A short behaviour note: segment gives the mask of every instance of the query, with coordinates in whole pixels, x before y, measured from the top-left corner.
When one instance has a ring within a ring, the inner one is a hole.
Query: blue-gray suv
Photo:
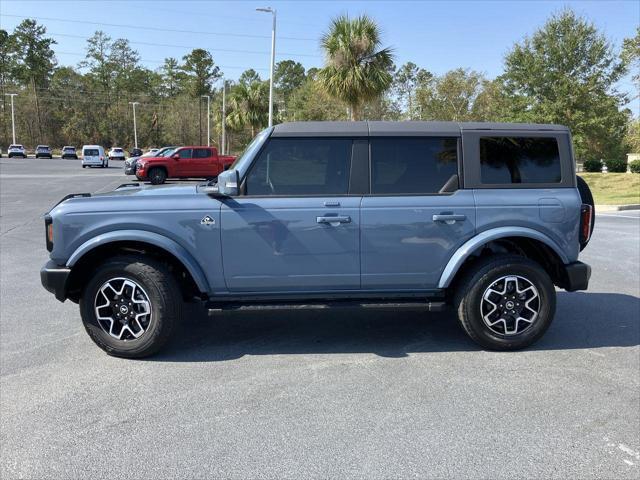
[[[555,286],[571,291],[587,289],[591,267],[578,261],[579,252],[588,244],[594,221],[593,199],[586,184],[576,177],[569,129],[556,125],[375,121],[367,122],[303,122],[282,124],[260,132],[228,171],[221,172],[216,183],[157,187],[124,185],[109,194],[70,194],[45,216],[46,242],[51,258],[41,271],[42,284],[59,299],[77,301],[85,328],[96,344],[110,354],[129,358],[153,355],[172,337],[185,301],[201,301],[212,311],[239,308],[313,308],[346,303],[363,307],[420,308],[431,311],[453,308],[465,332],[484,348],[503,350],[521,349],[540,339],[555,315]]]

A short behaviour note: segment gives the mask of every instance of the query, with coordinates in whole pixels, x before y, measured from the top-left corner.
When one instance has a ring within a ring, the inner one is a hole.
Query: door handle
[[[453,224],[456,222],[461,222],[466,220],[466,215],[460,214],[434,214],[432,218],[433,222],[442,222],[448,224]]]
[[[351,216],[319,216],[315,218],[318,224],[329,224],[333,226],[337,226],[338,224],[347,223],[351,222]]]

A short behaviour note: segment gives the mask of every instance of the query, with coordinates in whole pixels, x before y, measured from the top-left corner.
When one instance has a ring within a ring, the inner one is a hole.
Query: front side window
[[[178,152],[179,154],[179,158],[184,159],[188,159],[192,158],[192,149],[183,149]]]
[[[438,193],[451,177],[457,173],[457,138],[451,137],[405,137],[401,138],[372,138],[370,142],[372,171],[371,194],[429,194]]]
[[[297,138],[272,138],[260,153],[246,179],[246,195],[339,195],[348,193],[352,139],[316,138],[311,139]]]
[[[512,184],[561,183],[561,169],[559,151],[557,140],[551,137],[480,137],[480,146],[481,180],[483,184]]]

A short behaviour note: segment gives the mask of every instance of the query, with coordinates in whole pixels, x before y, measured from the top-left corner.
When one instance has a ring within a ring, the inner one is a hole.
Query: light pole
[[[275,52],[276,24],[276,10],[269,7],[263,8],[257,8],[256,11],[271,13],[273,22],[272,25],[271,53],[270,77],[269,96],[269,113],[268,126],[271,127],[273,123],[273,88],[274,74]]]
[[[226,80],[227,79],[223,78],[222,97],[222,139],[221,146],[223,155],[226,154]]]
[[[14,97],[18,95],[19,94],[13,93],[5,93],[6,96],[10,96],[11,98],[11,109],[12,129],[12,134],[13,142],[11,143],[15,144],[16,142],[15,124],[14,109]]]
[[[210,102],[211,98],[210,95],[202,95],[203,98],[207,98],[207,146],[210,146]]]
[[[136,105],[140,104],[138,102],[129,102],[129,104],[131,104],[133,108],[133,113],[134,133],[134,141],[135,147],[137,150],[138,146],[137,134],[136,115]]]

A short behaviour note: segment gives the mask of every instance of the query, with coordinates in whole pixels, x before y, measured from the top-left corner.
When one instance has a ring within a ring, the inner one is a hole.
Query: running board
[[[269,311],[292,310],[307,310],[343,308],[355,308],[389,310],[410,310],[434,312],[439,312],[445,310],[447,306],[445,302],[431,302],[427,301],[419,302],[412,301],[402,302],[379,302],[357,301],[333,301],[335,302],[283,303],[250,303],[246,304],[224,303],[213,305],[208,307],[208,312],[211,317],[217,313],[232,311]]]

